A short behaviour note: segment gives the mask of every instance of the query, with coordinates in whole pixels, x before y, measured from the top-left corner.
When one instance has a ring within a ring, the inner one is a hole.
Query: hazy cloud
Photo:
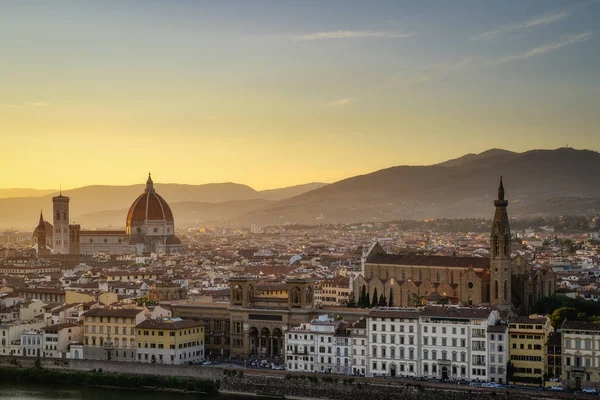
[[[391,83],[398,83],[415,84],[428,82],[434,78],[462,69],[466,68],[474,64],[473,58],[469,57],[453,62],[437,63],[418,68],[401,71],[390,78]]]
[[[549,24],[567,18],[571,13],[564,11],[558,13],[539,16],[528,20],[521,23],[504,26],[497,29],[481,33],[471,38],[473,40],[485,40],[493,38],[501,34],[509,33],[524,29],[532,28]]]
[[[467,57],[455,62],[449,62],[433,64],[418,68],[402,71],[390,77],[388,81],[389,84],[414,84],[425,83],[448,74],[465,69],[492,67],[515,61],[528,59],[554,51],[570,45],[586,41],[594,34],[593,30],[577,34],[563,37],[561,40],[549,43],[520,52],[492,58],[486,57]]]
[[[325,103],[325,107],[339,107],[344,106],[352,102],[352,99],[350,98],[344,98],[346,99],[341,99]]]
[[[533,48],[527,51],[504,56],[486,61],[484,65],[499,65],[517,60],[528,59],[537,56],[577,43],[585,41],[593,35],[594,31],[588,31],[576,35],[566,36],[563,40],[547,44]]]
[[[295,40],[315,40],[338,39],[369,38],[407,38],[415,35],[412,33],[389,32],[383,31],[360,31],[341,30],[335,31],[319,32],[297,36]]]
[[[19,104],[0,103],[0,107],[24,107],[28,106],[37,107],[46,107],[50,104],[43,102],[25,102],[27,103]]]

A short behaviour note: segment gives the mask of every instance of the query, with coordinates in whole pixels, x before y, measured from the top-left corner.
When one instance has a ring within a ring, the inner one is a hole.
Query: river
[[[82,386],[72,386],[55,385],[45,386],[30,384],[8,384],[5,382],[0,382],[0,400],[39,400],[58,399],[81,400],[169,400],[177,399],[186,400],[193,400],[197,399],[206,400],[239,400],[258,399],[254,397],[230,395],[216,395],[212,396],[162,392],[144,391],[140,391],[121,389],[111,389]]]

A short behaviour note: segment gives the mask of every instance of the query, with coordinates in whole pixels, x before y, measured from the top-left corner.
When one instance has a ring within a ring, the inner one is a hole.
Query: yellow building
[[[548,318],[536,315],[530,315],[532,316],[515,318],[509,322],[509,358],[512,365],[513,376],[509,377],[509,381],[521,381],[542,384],[547,365],[547,345],[549,337],[553,329]]]
[[[83,314],[83,358],[97,360],[134,361],[136,348],[135,341],[135,327],[146,318],[144,309],[119,309],[95,308]]]
[[[202,323],[195,321],[176,319],[164,319],[146,320],[137,325],[136,330],[137,354],[137,361],[141,362],[167,364],[188,364],[200,362],[204,360],[204,327]]]
[[[335,278],[323,281],[319,284],[320,288],[320,299],[321,297],[320,305],[325,306],[339,306],[347,304],[350,296],[350,280],[348,277],[340,276],[335,277]]]

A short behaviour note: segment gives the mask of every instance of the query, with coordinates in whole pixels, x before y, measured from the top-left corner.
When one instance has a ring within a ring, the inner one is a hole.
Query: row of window
[[[115,317],[109,317],[111,316],[106,317],[102,316],[98,317],[94,316],[86,316],[85,321],[88,322],[97,322],[97,320],[102,323],[102,322],[113,323],[131,324],[135,322],[134,318],[130,318],[122,317],[123,318]]]
[[[582,340],[576,338],[573,342],[571,339],[567,339],[563,342],[565,343],[564,348],[569,349],[573,349],[573,348],[577,349],[581,349],[583,348],[587,350],[591,350],[593,346],[592,345],[592,340],[584,340],[584,347],[582,347]],[[574,348],[573,346],[572,348],[573,344],[574,342]]]
[[[112,334],[119,335],[117,334],[127,335],[127,327],[121,327],[120,332],[119,331],[119,327],[115,326],[111,328],[111,326],[106,326],[106,327],[102,325],[97,327],[96,325],[85,325],[84,332],[93,334],[97,333],[104,334],[106,329],[106,334]],[[135,334],[134,327],[129,327],[129,335],[132,336]]]

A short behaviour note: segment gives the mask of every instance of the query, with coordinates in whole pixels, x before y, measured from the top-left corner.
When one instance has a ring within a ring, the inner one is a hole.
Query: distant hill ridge
[[[282,224],[286,222],[311,224],[364,221],[385,221],[403,219],[491,217],[493,213],[493,200],[496,195],[499,176],[503,174],[510,217],[545,215],[571,215],[600,213],[600,152],[560,147],[554,150],[534,150],[518,153],[500,149],[493,149],[477,154],[470,154],[431,166],[397,166],[341,180],[331,184],[316,183],[260,192],[248,186],[232,183],[200,185],[155,184],[156,189],[172,206],[178,226],[191,226],[205,222],[236,222],[246,224]],[[71,217],[77,222],[90,227],[120,226],[124,224],[125,212],[132,202],[144,189],[144,185],[127,186],[91,186],[63,192],[71,198]],[[0,199],[0,227],[34,227],[40,207],[51,209],[51,195],[37,197]]]
[[[246,185],[231,183],[215,183],[200,185],[170,184],[155,183],[156,190],[171,205],[182,202],[189,202],[203,204],[205,209],[213,208],[206,205],[211,203],[236,202],[250,202],[238,209],[248,211],[254,206],[265,205],[255,200],[261,200],[265,202],[276,201],[324,186],[326,183],[314,182],[307,184],[262,191],[257,191]],[[62,191],[63,195],[71,197],[70,212],[71,220],[88,227],[120,226],[124,224],[127,210],[135,199],[145,190],[145,184],[124,186],[93,185],[75,189]],[[39,216],[39,210],[44,209],[46,218],[51,221],[52,197],[59,193],[51,190],[50,194],[22,197],[0,198],[0,227],[5,228],[16,227],[22,229],[33,229]],[[110,211],[123,212],[125,213],[118,219],[112,217]],[[232,215],[236,216],[240,213],[231,214],[224,211],[228,206],[224,205],[222,211],[228,218]],[[179,219],[176,211],[174,210],[177,224],[185,221]],[[99,219],[103,212],[107,218],[104,223]],[[85,219],[89,216],[94,217],[90,221]],[[222,214],[216,213],[213,218],[217,217]]]
[[[564,205],[560,213],[581,212],[584,203],[591,206],[586,212],[597,212],[591,199],[600,197],[600,180],[597,173],[600,169],[600,154],[595,151],[561,148],[554,150],[535,150],[519,153],[495,149],[475,155],[469,155],[432,166],[397,166],[358,176],[348,178],[277,203],[245,218],[246,222],[274,223],[284,221],[310,223],[320,223],[366,221],[385,221],[399,219],[490,217],[493,212],[493,199],[496,194],[499,176],[504,175],[510,216],[557,214],[557,207],[549,207],[548,199],[569,197],[587,199],[578,202],[579,206],[572,208],[563,200],[558,203]]]

